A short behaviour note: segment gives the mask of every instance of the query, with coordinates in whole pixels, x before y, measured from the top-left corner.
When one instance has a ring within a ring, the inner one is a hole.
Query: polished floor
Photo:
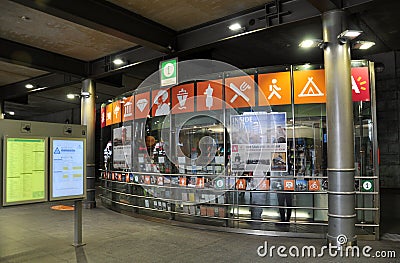
[[[17,206],[0,209],[0,262],[52,262],[77,262],[81,263],[92,262],[96,263],[107,262],[272,262],[307,262],[311,261],[329,262],[400,262],[400,203],[395,204],[400,197],[400,191],[391,191],[382,192],[382,241],[358,241],[360,249],[368,245],[372,247],[371,256],[375,251],[396,252],[396,258],[366,258],[362,256],[358,258],[348,257],[331,257],[328,252],[321,258],[293,257],[289,255],[285,258],[279,257],[275,248],[273,255],[269,254],[261,258],[257,253],[257,249],[267,242],[269,247],[274,246],[284,246],[288,249],[292,246],[297,246],[300,250],[304,246],[313,246],[318,250],[326,244],[324,239],[311,239],[261,236],[221,232],[188,228],[177,226],[171,223],[156,222],[132,217],[111,211],[101,206],[100,201],[96,209],[83,209],[83,240],[87,245],[77,248],[73,247],[73,211],[54,211],[50,207],[59,203],[45,203]]]

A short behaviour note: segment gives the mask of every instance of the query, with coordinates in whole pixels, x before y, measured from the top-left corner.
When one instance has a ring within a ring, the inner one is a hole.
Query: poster
[[[51,200],[58,199],[64,199],[74,197],[84,197],[85,193],[85,173],[84,175],[85,167],[85,144],[84,139],[53,139],[51,141],[51,195]]]
[[[287,171],[287,151],[286,116],[286,112],[281,113],[248,113],[241,115],[235,115],[231,116],[231,128],[230,132],[231,144],[231,168],[233,172],[247,172],[260,171],[265,173],[269,171],[274,172],[282,171]]]
[[[47,200],[46,196],[47,172],[46,166],[47,162],[46,145],[46,139],[42,138],[11,138],[5,137],[5,161],[4,190],[5,190],[3,202],[4,206],[11,203],[27,203]]]
[[[132,126],[121,126],[123,127],[113,129],[113,167],[116,168],[127,169],[132,167]]]

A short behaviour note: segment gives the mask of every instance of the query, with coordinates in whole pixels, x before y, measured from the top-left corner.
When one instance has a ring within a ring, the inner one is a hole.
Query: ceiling
[[[175,56],[182,60],[200,58],[220,60],[241,68],[261,66],[311,62],[323,63],[323,53],[320,49],[300,50],[297,44],[304,38],[322,38],[321,12],[334,8],[343,8],[348,16],[349,28],[362,30],[364,34],[360,38],[377,42],[374,47],[366,51],[352,51],[352,59],[370,58],[375,54],[400,50],[400,19],[397,13],[400,8],[400,0],[257,0],[249,1],[227,0],[194,0],[188,1],[172,0],[168,1],[156,0],[71,0],[67,1],[59,0],[0,0],[0,96],[4,101],[4,109],[6,113],[13,111],[15,115],[6,118],[25,119],[80,107],[79,99],[72,100],[66,99],[66,93],[80,93],[82,79],[91,78],[96,80],[97,104],[102,103],[136,87],[148,76],[157,69],[160,61]],[[240,33],[230,31],[226,28],[237,20],[244,26]],[[110,61],[116,57],[122,57],[128,65],[117,69]],[[27,83],[33,83],[35,88],[28,90],[23,86]]]

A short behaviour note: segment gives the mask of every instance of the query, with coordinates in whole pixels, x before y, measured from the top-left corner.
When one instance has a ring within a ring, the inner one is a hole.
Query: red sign
[[[170,102],[169,89],[162,89],[158,90],[152,91],[152,116],[159,116],[168,115],[170,111]]]
[[[254,76],[242,76],[238,77],[229,78],[225,79],[225,102],[233,108],[251,107],[255,106]]]
[[[125,98],[123,99],[122,108],[122,121],[124,122],[135,119],[134,118],[134,96],[129,96],[131,97]]]
[[[369,75],[368,71],[368,67],[356,67],[358,68],[353,68],[351,69],[351,73],[352,93],[353,101],[370,101]]]
[[[209,81],[197,82],[197,97],[196,95],[197,103],[197,111],[218,110],[222,109],[223,99],[222,80],[211,80]]]
[[[194,85],[195,84],[191,83],[190,84],[186,84],[173,87],[172,90],[172,112],[173,114],[189,112],[193,112],[194,110]]]
[[[106,107],[107,106],[103,105],[101,107],[101,128],[105,127],[106,125]]]
[[[136,94],[135,97],[135,119],[143,118],[147,118],[149,114],[150,110],[150,92],[146,92],[144,93]]]

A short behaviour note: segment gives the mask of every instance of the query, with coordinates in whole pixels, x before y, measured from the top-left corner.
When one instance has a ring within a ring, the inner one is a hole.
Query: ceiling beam
[[[47,71],[52,72],[56,72],[70,74],[76,76],[87,76],[87,63],[83,61],[62,55],[29,46],[8,40],[0,38],[0,60],[11,63],[25,66]]]
[[[341,8],[341,2],[340,4],[338,0],[308,0],[308,2],[309,2],[322,13],[326,12],[327,11],[336,9]]]
[[[53,73],[48,74],[26,80],[11,84],[6,85],[1,87],[0,92],[0,97],[6,100],[14,99],[45,90],[52,89],[75,84],[81,82],[82,78],[72,76],[63,74]],[[24,86],[29,83],[35,86],[31,89],[29,90]]]
[[[174,48],[176,31],[175,31],[120,7],[104,0],[63,0],[43,1],[21,0],[12,0],[15,2],[46,13],[72,22],[92,29],[106,33],[125,40],[163,52],[167,53]]]

